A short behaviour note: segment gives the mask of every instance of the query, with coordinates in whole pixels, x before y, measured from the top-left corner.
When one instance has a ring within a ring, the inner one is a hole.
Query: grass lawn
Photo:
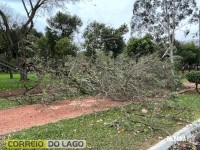
[[[23,88],[23,87],[24,82],[22,81],[20,81],[20,74],[13,74],[13,77],[15,78],[11,79],[10,78],[9,74],[4,73],[0,73],[0,91],[3,90],[8,90],[19,89]],[[31,79],[28,81],[28,85],[32,86],[33,84],[34,86],[34,82],[36,78],[34,74],[28,74],[28,79]]]
[[[6,99],[0,99],[0,110],[3,109],[4,109],[12,107],[19,106],[19,103],[15,101],[10,101]]]
[[[200,117],[200,96],[195,94],[196,95],[181,95],[176,98],[172,100],[143,103],[137,103],[127,106],[120,108],[116,108],[106,111],[89,115],[82,116],[74,119],[64,120],[56,123],[52,123],[42,126],[34,127],[12,134],[7,137],[10,139],[22,139],[26,140],[43,139],[60,139],[64,140],[71,139],[83,139],[87,140],[87,149],[98,150],[123,150],[127,149],[136,150],[145,150],[149,147],[157,142],[163,138],[171,134],[188,123],[193,121]]]

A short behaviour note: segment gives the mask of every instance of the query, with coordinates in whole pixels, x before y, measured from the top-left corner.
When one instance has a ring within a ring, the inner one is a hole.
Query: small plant
[[[186,78],[187,78],[189,82],[194,83],[195,83],[196,87],[196,91],[200,94],[200,91],[198,89],[198,85],[200,82],[200,72],[196,71],[192,71],[194,72],[190,72],[186,74]]]

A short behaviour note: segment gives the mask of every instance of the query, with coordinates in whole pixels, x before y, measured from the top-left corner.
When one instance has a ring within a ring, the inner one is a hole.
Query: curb
[[[199,128],[200,128],[200,119],[198,119],[198,120],[188,125],[180,130],[176,132],[171,136],[169,136],[166,138],[162,140],[158,143],[152,147],[147,150],[169,150],[167,149],[171,147],[171,146],[175,144],[179,141],[190,141],[194,140],[195,136],[192,134],[192,130],[193,131]]]

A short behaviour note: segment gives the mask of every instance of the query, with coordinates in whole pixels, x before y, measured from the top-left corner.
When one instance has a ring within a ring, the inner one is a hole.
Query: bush
[[[200,72],[198,71],[193,71],[186,74],[186,76],[187,80],[192,83],[198,83],[199,85],[200,81]]]
[[[198,71],[194,71],[190,72],[186,74],[186,78],[187,78],[189,82],[194,83],[195,83],[197,92],[200,94],[200,92],[198,90],[198,84],[200,84],[200,72]]]

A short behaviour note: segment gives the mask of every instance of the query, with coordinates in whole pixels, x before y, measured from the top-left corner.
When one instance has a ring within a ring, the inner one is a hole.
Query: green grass
[[[180,81],[183,83],[189,83],[189,81],[185,78],[184,78]]]
[[[9,90],[20,89],[24,87],[23,84],[24,86],[24,82],[22,81],[20,81],[20,74],[14,74],[13,77],[15,78],[11,79],[10,78],[9,74],[4,73],[0,73],[0,91],[3,90]],[[30,79],[27,84],[29,86],[35,85],[34,84],[34,82],[36,78],[34,74],[28,74],[28,79]]]
[[[83,116],[73,119],[65,120],[55,123],[51,123],[43,126],[35,127],[30,128],[17,133],[11,134],[9,135],[9,139],[23,139],[27,140],[36,139],[83,139],[87,140],[87,149],[98,150],[126,150],[124,149],[139,150],[146,149],[160,140],[159,138],[167,136],[182,127],[189,122],[193,121],[200,117],[200,95],[181,95],[176,98],[172,100],[165,101],[161,100],[156,102],[140,103],[136,103],[120,108],[116,108],[106,111],[98,113]],[[142,113],[141,109],[145,109],[149,112],[145,113]]]
[[[6,99],[0,99],[0,110],[3,109],[5,109],[13,107],[19,106],[19,103],[15,101],[11,101]]]

